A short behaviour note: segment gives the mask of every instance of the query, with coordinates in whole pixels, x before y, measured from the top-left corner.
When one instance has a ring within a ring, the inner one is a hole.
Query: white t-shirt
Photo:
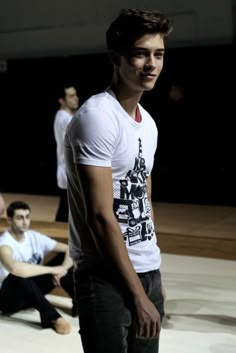
[[[59,188],[63,189],[67,189],[67,181],[65,168],[64,149],[64,140],[66,129],[72,118],[72,114],[71,116],[67,111],[63,110],[58,110],[55,117],[54,122],[54,134],[57,146],[57,184]]]
[[[132,119],[122,107],[112,92],[108,90],[92,97],[85,102],[78,111],[68,127],[65,139],[65,158],[67,166],[68,188],[68,193],[70,208],[70,255],[81,268],[100,261],[102,251],[98,242],[87,222],[87,212],[82,191],[78,182],[75,168],[75,164],[81,164],[112,168],[114,207],[114,213],[120,226],[131,262],[138,273],[158,269],[161,263],[160,250],[157,245],[154,225],[151,216],[151,209],[147,195],[147,177],[151,174],[157,143],[157,129],[155,123],[149,114],[139,105],[142,121],[139,123]]]
[[[0,237],[0,246],[7,245],[12,248],[13,252],[13,257],[15,261],[36,264],[42,264],[43,261],[46,255],[53,250],[56,244],[56,241],[45,235],[38,232],[31,230],[29,230],[24,233],[25,237],[23,241],[19,242],[14,239],[8,231],[4,232]],[[9,273],[4,266],[0,262],[0,288],[3,281]]]

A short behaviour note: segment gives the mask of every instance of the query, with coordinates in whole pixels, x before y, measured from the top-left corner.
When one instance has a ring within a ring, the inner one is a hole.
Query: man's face
[[[70,110],[72,112],[76,111],[78,109],[79,99],[77,95],[77,92],[75,88],[74,87],[70,87],[65,89],[64,108],[66,108]]]
[[[151,90],[154,86],[162,70],[163,66],[164,52],[165,48],[164,45],[164,41],[160,34],[147,34],[142,37],[135,42],[133,47],[130,50],[125,56],[121,56],[120,60],[120,64],[118,68],[120,77],[124,84],[130,89],[136,92],[140,92]]]
[[[8,218],[8,221],[13,231],[17,232],[18,233],[22,233],[28,230],[30,225],[31,220],[30,217],[30,212],[29,210],[19,209],[17,210],[15,210],[13,218]]]

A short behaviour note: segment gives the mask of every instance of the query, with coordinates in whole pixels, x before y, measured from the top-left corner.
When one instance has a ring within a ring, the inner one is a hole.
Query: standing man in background
[[[76,89],[73,84],[65,83],[62,87],[61,91],[58,94],[58,101],[60,105],[60,109],[57,111],[54,122],[54,134],[56,142],[57,164],[57,183],[59,190],[59,204],[56,215],[55,221],[62,222],[68,222],[68,212],[67,189],[67,184],[65,167],[64,150],[64,138],[67,127],[71,120],[79,105],[79,100]]]
[[[158,353],[161,321],[164,315],[164,292],[162,286],[160,269],[161,259],[155,231],[151,196],[152,194],[151,175],[157,143],[157,129],[154,121],[149,114],[139,103],[143,93],[153,88],[163,68],[166,39],[172,28],[171,21],[167,16],[156,11],[144,11],[135,9],[122,11],[107,30],[107,46],[113,64],[114,74],[110,87],[103,92],[89,98],[80,108],[68,126],[65,138],[65,156],[68,185],[68,196],[70,211],[69,223],[70,233],[70,254],[74,262],[75,270],[75,286],[81,336],[84,353]]]

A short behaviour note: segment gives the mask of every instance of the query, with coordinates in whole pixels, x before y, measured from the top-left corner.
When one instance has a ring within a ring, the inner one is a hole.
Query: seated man
[[[27,203],[20,201],[14,201],[7,208],[7,220],[9,224],[9,229],[4,232],[0,238],[0,309],[3,314],[9,314],[32,307],[39,311],[41,320],[41,324],[43,328],[52,327],[58,334],[66,334],[70,332],[71,328],[70,324],[60,315],[44,296],[54,288],[61,285],[70,296],[73,302],[74,295],[72,273],[72,261],[69,256],[68,245],[54,240],[47,236],[38,232],[29,229],[31,210]],[[44,262],[45,256],[54,252],[58,253],[45,265]],[[75,312],[74,306],[71,312]]]

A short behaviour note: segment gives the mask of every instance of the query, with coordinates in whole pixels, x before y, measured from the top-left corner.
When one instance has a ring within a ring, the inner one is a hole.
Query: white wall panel
[[[0,2],[0,58],[29,56],[62,55],[79,54],[105,51],[105,30],[109,24],[117,15],[122,8],[132,8],[136,7],[154,9],[170,13],[174,22],[174,30],[170,37],[169,46],[189,46],[231,43],[233,39],[233,0],[141,0],[69,0],[65,1],[59,0],[42,0],[38,1],[28,0],[6,0]]]

